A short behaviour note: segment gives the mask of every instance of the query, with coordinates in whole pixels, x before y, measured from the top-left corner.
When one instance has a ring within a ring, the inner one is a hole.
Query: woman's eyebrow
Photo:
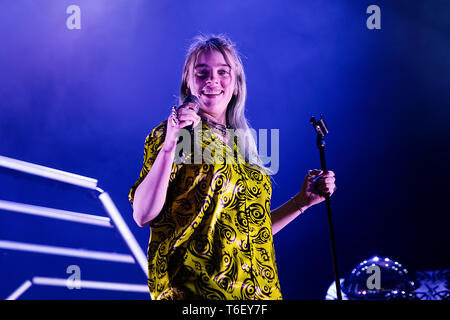
[[[194,66],[194,69],[204,67],[209,67],[209,65],[205,64],[198,64]],[[219,64],[215,66],[218,67],[223,66],[231,68],[228,64]]]

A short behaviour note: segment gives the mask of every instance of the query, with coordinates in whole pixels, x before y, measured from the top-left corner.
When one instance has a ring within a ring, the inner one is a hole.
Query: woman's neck
[[[219,124],[226,126],[227,124],[226,118],[226,114],[225,112],[219,115],[208,113],[202,110],[200,110],[199,113],[199,115],[204,117],[210,121],[214,123]]]

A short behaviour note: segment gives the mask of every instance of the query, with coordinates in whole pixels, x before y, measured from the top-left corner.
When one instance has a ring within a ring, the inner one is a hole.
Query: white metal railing
[[[97,188],[97,179],[90,178],[75,174],[55,169],[23,161],[3,156],[0,155],[0,167],[3,167],[37,176],[70,184],[89,189],[94,190]]]
[[[31,205],[1,200],[0,201],[0,209],[13,212],[33,215],[50,218],[94,225],[113,228],[110,218],[93,215],[63,210]]]
[[[148,293],[148,287],[145,285],[122,283],[108,282],[79,280],[81,281],[73,281],[66,279],[46,277],[33,277],[31,281],[27,280],[7,297],[6,300],[16,300],[33,285],[65,287],[76,284],[78,289],[96,289],[100,290],[123,291],[127,292]]]
[[[13,212],[33,215],[48,218],[112,228],[116,228],[133,255],[61,247],[4,240],[0,240],[0,249],[25,251],[30,252],[108,261],[126,263],[137,263],[147,276],[147,258],[108,193],[98,187],[98,181],[95,179],[11,158],[0,156],[0,167],[18,171],[97,191],[98,197],[109,217],[106,217],[51,208],[0,200],[0,209]],[[81,287],[94,289],[127,291],[134,292],[148,292],[147,285],[124,284],[93,281],[80,281]],[[7,297],[10,300],[18,298],[33,285],[67,286],[67,279],[35,277],[31,281],[27,280]]]
[[[126,263],[135,263],[133,256],[126,254],[113,253],[100,251],[95,251],[83,249],[78,249],[45,245],[38,244],[34,244],[12,241],[4,240],[0,240],[0,249],[5,249],[30,252],[72,257],[108,261]]]

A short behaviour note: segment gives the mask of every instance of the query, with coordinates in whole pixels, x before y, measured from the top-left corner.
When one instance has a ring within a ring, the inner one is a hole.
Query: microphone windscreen
[[[198,113],[200,106],[200,102],[197,96],[189,94],[185,98],[183,104],[191,103],[196,104],[194,111],[197,113]]]

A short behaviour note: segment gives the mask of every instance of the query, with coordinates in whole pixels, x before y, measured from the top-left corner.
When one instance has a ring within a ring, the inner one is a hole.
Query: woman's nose
[[[218,84],[219,82],[217,75],[216,75],[213,73],[212,72],[207,80],[208,83],[211,83]]]

